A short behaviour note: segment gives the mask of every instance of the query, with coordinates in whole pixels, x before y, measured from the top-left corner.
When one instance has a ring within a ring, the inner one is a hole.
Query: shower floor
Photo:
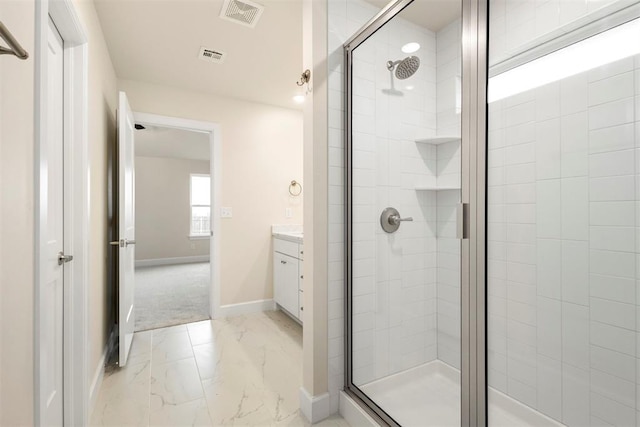
[[[380,406],[403,427],[446,426],[460,426],[460,376],[459,371],[440,361],[434,361],[415,368],[377,380],[359,388]],[[489,388],[489,420],[491,426],[562,426],[564,425],[495,390]]]

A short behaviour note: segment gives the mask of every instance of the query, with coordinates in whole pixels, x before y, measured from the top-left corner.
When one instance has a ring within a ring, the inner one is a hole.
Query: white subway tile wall
[[[489,48],[490,64],[496,64],[536,44],[534,40],[546,36],[566,25],[574,23],[601,8],[617,1],[618,0],[491,0],[490,24],[491,32],[491,42]]]
[[[626,59],[489,105],[488,241],[488,317],[489,385],[566,425],[640,425],[640,259],[640,123],[637,112],[640,83],[640,57]],[[590,6],[589,2],[560,2],[560,16],[574,16]],[[523,2],[519,7],[540,10],[547,7],[536,2]],[[581,4],[574,9],[566,8],[569,3]]]
[[[458,368],[460,363],[460,245],[455,236],[455,207],[459,200],[459,190],[416,190],[416,187],[459,187],[461,170],[460,143],[454,141],[439,146],[415,142],[435,135],[460,135],[461,57],[461,25],[459,19],[436,33],[420,27],[398,16],[354,51],[353,116],[353,375],[355,384],[363,384],[438,359]],[[361,0],[328,0],[329,39],[329,180],[329,237],[330,241],[329,326],[329,385],[333,412],[338,410],[338,392],[343,386],[344,365],[343,330],[343,248],[344,224],[343,57],[342,44],[377,13],[378,9]],[[385,63],[407,57],[400,49],[407,42],[419,42],[421,65],[415,75],[406,80],[392,79]],[[413,222],[403,223],[398,232],[389,235],[380,228],[379,215],[388,206],[396,207],[402,215],[413,217]],[[400,91],[402,96],[391,94],[388,89]]]

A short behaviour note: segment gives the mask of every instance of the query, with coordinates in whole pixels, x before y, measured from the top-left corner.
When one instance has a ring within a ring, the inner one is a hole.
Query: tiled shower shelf
[[[416,143],[423,143],[435,145],[443,144],[445,143],[459,141],[461,140],[461,136],[457,135],[444,135],[440,136],[435,136],[426,138],[418,139],[417,138]]]
[[[437,191],[456,190],[461,190],[461,188],[460,187],[452,186],[419,186],[415,187],[416,192],[417,191]]]

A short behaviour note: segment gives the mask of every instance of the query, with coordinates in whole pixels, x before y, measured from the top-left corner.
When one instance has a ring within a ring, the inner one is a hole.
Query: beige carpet
[[[136,268],[135,277],[135,299],[136,331],[142,331],[204,320],[209,318],[210,263],[194,263],[192,264],[169,265],[161,266]]]

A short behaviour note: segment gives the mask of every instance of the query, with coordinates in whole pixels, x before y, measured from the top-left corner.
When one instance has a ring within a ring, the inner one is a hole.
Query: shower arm
[[[392,71],[395,66],[402,62],[402,60],[392,61],[390,59],[387,63],[387,69],[390,71]]]

